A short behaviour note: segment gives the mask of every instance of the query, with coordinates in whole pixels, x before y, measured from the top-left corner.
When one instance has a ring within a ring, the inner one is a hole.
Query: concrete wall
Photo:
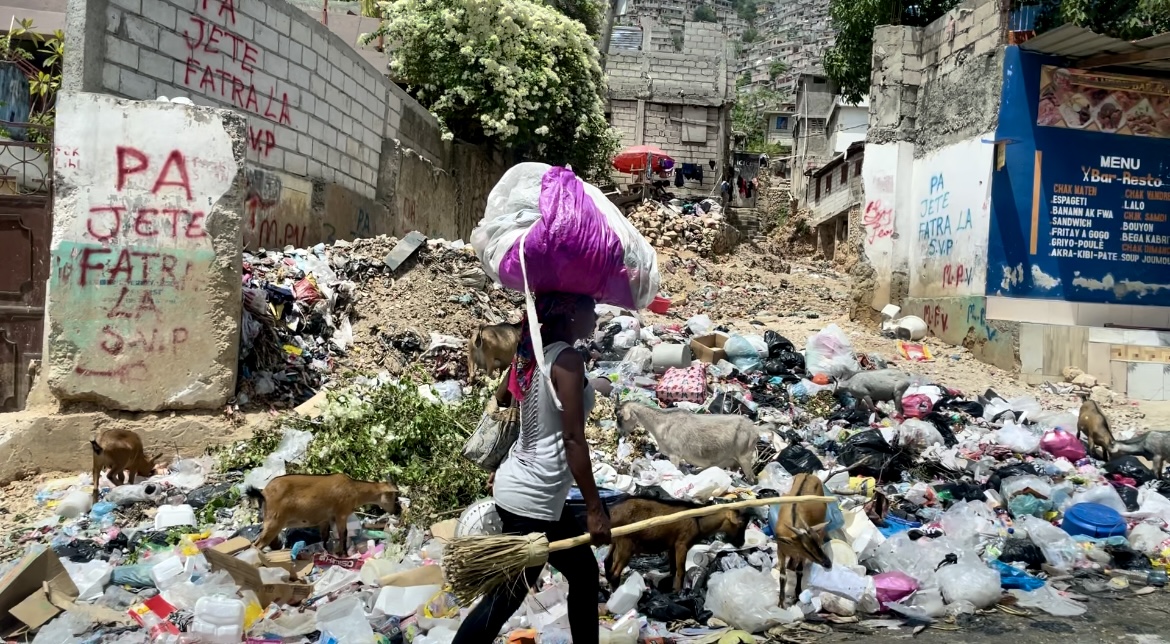
[[[873,269],[873,280],[853,295],[876,310],[891,302],[903,306],[904,312],[923,316],[934,335],[951,343],[964,345],[984,360],[1008,369],[1014,367],[1019,325],[989,323],[983,294],[986,275],[991,176],[994,151],[993,139],[1003,82],[1003,20],[997,0],[967,0],[925,28],[882,26],[875,29],[869,122],[864,169],[865,203],[862,213],[864,258]]]
[[[245,191],[244,162],[248,128],[234,111],[184,106],[170,103],[120,101],[104,95],[63,93],[58,100],[55,147],[68,153],[57,155],[48,303],[47,382],[57,399],[93,401],[111,407],[133,411],[192,408],[220,408],[234,394],[241,308],[241,220]]]
[[[675,192],[709,194],[718,183],[718,173],[730,149],[730,106],[734,100],[733,52],[726,36],[718,24],[685,22],[683,52],[653,50],[638,52],[611,50],[607,65],[609,80],[610,122],[619,134],[623,146],[647,144],[660,147],[680,163],[693,163],[703,165],[703,182],[689,181]],[[655,20],[645,19],[641,23],[647,37],[664,30]],[[615,173],[612,178],[619,185],[627,185],[635,180],[632,176]],[[717,170],[710,169],[709,161],[715,161]]]
[[[310,15],[282,0],[69,0],[64,88],[73,91],[102,92],[133,99],[186,96],[198,104],[232,108],[247,116],[247,165],[269,172],[267,185],[281,184],[280,198],[257,209],[255,221],[246,221],[245,240],[249,245],[311,244],[335,238],[347,238],[363,230],[400,230],[409,226],[401,220],[401,202],[414,196],[415,187],[383,169],[403,167],[403,151],[410,150],[440,173],[456,174],[455,145],[441,141],[437,122],[423,107]],[[470,234],[470,228],[455,222],[470,218],[468,212],[436,209],[412,226],[429,235],[441,230]],[[496,179],[504,169],[486,150],[464,145],[459,154],[478,155]],[[479,195],[442,195],[450,203],[474,203]],[[363,206],[334,213],[329,205],[354,202]],[[305,211],[306,181],[314,186]],[[457,177],[449,185],[475,185]],[[333,196],[337,190],[349,191],[345,200]]]

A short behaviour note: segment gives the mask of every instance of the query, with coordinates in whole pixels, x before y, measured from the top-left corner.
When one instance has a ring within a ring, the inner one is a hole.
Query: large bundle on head
[[[570,169],[535,163],[523,163],[510,168],[489,194],[484,217],[471,236],[471,243],[489,276],[507,288],[534,293],[561,292],[589,295],[599,302],[638,310],[649,305],[657,294],[660,280],[654,249],[597,187],[581,181]]]

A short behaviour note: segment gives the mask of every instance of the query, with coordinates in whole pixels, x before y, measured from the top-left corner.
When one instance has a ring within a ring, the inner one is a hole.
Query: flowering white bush
[[[385,19],[378,32],[365,37],[366,42],[383,34],[396,45],[389,64],[394,75],[406,81],[415,97],[437,116],[447,140],[455,137],[472,142],[492,141],[529,159],[556,164],[571,164],[580,175],[607,173],[609,160],[616,147],[616,139],[605,117],[603,103],[604,81],[595,44],[583,25],[548,6],[529,0],[393,0],[380,3]]]

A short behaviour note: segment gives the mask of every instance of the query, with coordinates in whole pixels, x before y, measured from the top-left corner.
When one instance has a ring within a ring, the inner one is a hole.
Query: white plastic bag
[[[747,337],[736,334],[729,337],[724,346],[728,360],[734,364],[738,370],[744,373],[753,373],[761,370],[763,364],[758,350]]]
[[[909,418],[898,427],[899,444],[923,448],[933,445],[942,445],[946,443],[941,434],[935,426],[929,422],[914,418]]]
[[[823,330],[808,338],[805,354],[806,370],[809,374],[826,374],[841,378],[861,369],[860,365],[855,357],[851,343],[842,330],[835,324],[831,324]]]
[[[996,440],[999,445],[1021,454],[1037,454],[1039,450],[1041,437],[1035,434],[1025,427],[1008,421],[996,434]]]
[[[945,600],[950,604],[964,601],[969,602],[977,608],[984,608],[997,602],[1002,595],[999,572],[989,567],[977,558],[962,559],[956,564],[945,566],[936,572],[936,577]]]
[[[1105,483],[1086,489],[1080,490],[1073,494],[1070,505],[1075,505],[1083,503],[1091,503],[1103,505],[1112,509],[1120,513],[1124,513],[1128,512],[1125,504],[1118,493],[1111,485]]]
[[[1015,523],[1017,527],[1025,530],[1032,543],[1041,549],[1048,563],[1059,570],[1071,570],[1079,560],[1084,557],[1084,551],[1079,548],[1074,540],[1064,531],[1041,519],[1028,515],[1016,519]]]
[[[66,559],[62,562],[70,578],[74,583],[79,592],[78,601],[83,602],[90,602],[102,597],[106,585],[109,581],[113,568],[108,562],[97,559],[83,563],[76,563]]]
[[[1143,522],[1133,527],[1129,534],[1128,538],[1132,548],[1148,556],[1155,556],[1160,550],[1160,544],[1170,537],[1170,535],[1156,525]]]
[[[693,336],[699,336],[706,335],[712,332],[714,328],[714,324],[709,316],[705,314],[699,314],[686,321],[686,326]]]
[[[1086,612],[1086,608],[1080,604],[1063,597],[1048,583],[1036,590],[1029,592],[1017,589],[1007,591],[1012,595],[1017,598],[1019,606],[1024,607],[1037,608],[1052,615],[1060,617],[1073,617],[1082,615]]]
[[[769,572],[762,572],[750,567],[743,567],[724,572],[716,572],[709,578],[706,607],[716,617],[733,627],[753,633],[761,632],[781,623],[789,623],[802,618],[804,613],[795,607],[786,610],[779,607],[779,585]]]

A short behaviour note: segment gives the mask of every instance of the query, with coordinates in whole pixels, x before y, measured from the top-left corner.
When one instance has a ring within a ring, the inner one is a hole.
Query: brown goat
[[[1101,450],[1103,460],[1109,461],[1114,439],[1110,429],[1108,420],[1104,415],[1097,403],[1088,397],[1084,397],[1082,405],[1079,412],[1077,426],[1077,433],[1078,439],[1083,433],[1089,448],[1089,452],[1092,456],[1092,450],[1095,446]]]
[[[674,591],[681,591],[685,570],[686,556],[690,548],[702,539],[721,532],[727,536],[731,545],[737,548],[742,547],[749,522],[748,514],[734,510],[726,510],[715,514],[671,523],[639,532],[634,535],[614,538],[605,565],[606,575],[612,588],[617,589],[621,575],[633,554],[656,554],[667,551],[671,570],[674,576]],[[636,522],[680,512],[695,507],[688,504],[674,504],[644,499],[629,499],[614,506],[610,511],[612,527],[628,525]]]
[[[468,363],[469,379],[474,380],[479,369],[485,371],[490,379],[497,370],[506,368],[514,357],[521,333],[520,324],[498,324],[496,325],[483,325],[473,331],[468,347]]]
[[[150,477],[154,472],[156,463],[163,454],[157,454],[150,459],[146,458],[140,436],[131,430],[112,429],[102,433],[97,440],[90,441],[93,452],[93,491],[92,498],[96,502],[99,496],[99,480],[102,469],[109,468],[108,477],[114,486],[122,485],[126,480],[125,473],[129,473],[128,483],[134,484],[136,476]]]
[[[263,529],[253,544],[257,547],[272,545],[281,531],[287,527],[319,527],[323,542],[328,542],[330,523],[337,529],[339,554],[345,555],[348,541],[347,522],[349,515],[362,506],[373,504],[392,514],[398,511],[398,488],[391,482],[373,482],[357,481],[344,474],[324,475],[284,475],[272,479],[263,490],[248,488],[245,494],[258,500],[263,520]]]
[[[827,507],[825,503],[793,503],[780,507],[775,527],[778,550],[778,562],[781,574],[780,583],[780,599],[782,607],[786,600],[785,588],[788,568],[796,573],[796,592],[799,593],[803,578],[804,562],[811,561],[831,570],[832,564],[824,549],[824,531],[827,525],[826,517]],[[786,496],[823,496],[825,486],[815,474],[801,473],[794,477],[791,489]]]

